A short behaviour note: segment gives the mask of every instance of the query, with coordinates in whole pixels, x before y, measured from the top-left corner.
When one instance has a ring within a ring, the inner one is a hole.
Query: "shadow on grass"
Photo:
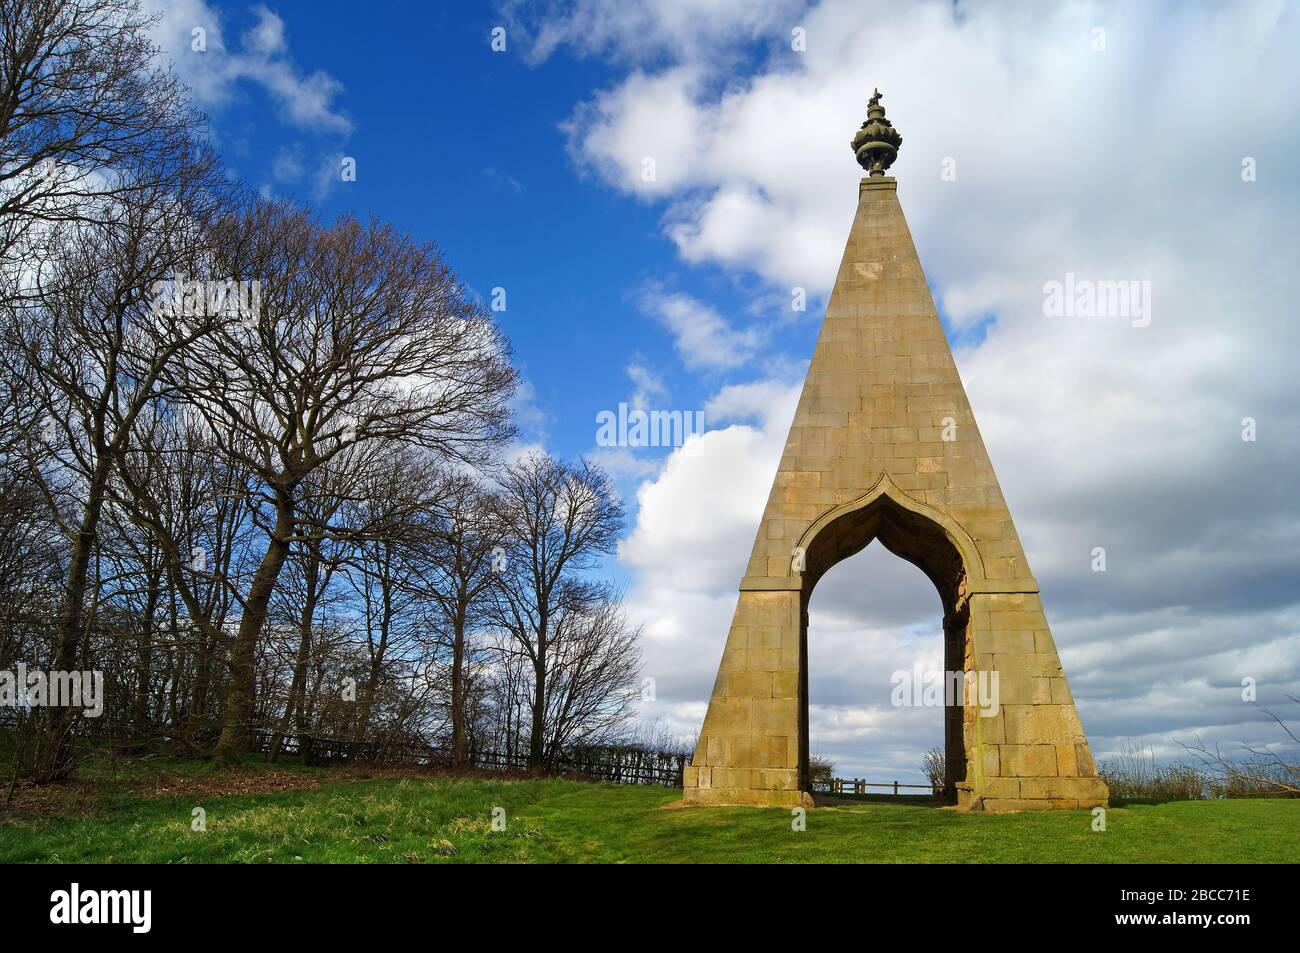
[[[1189,800],[1185,798],[1168,796],[1162,797],[1122,797],[1111,796],[1108,801],[1111,808],[1119,808],[1140,805],[1157,805]]]
[[[942,801],[929,795],[856,794],[814,794],[814,806],[841,806],[866,803],[925,808],[939,808],[945,806]]]

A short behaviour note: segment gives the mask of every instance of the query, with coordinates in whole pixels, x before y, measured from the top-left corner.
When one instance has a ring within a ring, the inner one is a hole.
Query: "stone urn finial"
[[[868,103],[868,117],[850,143],[859,164],[872,176],[884,176],[886,171],[895,161],[902,138],[886,117],[884,107],[880,104],[881,94],[877,88]]]

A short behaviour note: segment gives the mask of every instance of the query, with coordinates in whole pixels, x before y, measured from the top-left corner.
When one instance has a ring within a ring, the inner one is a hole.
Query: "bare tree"
[[[42,414],[27,364],[20,358],[6,360],[0,357],[0,669],[6,668],[21,655],[34,656],[30,646],[32,631],[57,611],[57,581],[61,573],[60,560],[65,550],[38,486],[31,480],[27,453],[31,433],[38,431]],[[4,368],[16,368],[17,373],[5,373]],[[0,338],[0,348],[7,343]]]
[[[1264,748],[1242,744],[1242,748],[1250,757],[1242,762],[1222,753],[1218,745],[1210,747],[1198,737],[1194,743],[1178,742],[1206,768],[1219,789],[1240,796],[1271,794],[1300,798],[1300,762],[1292,755],[1290,760],[1274,747]],[[1300,738],[1282,717],[1257,705],[1283,732],[1290,746],[1300,745]],[[1288,696],[1293,703],[1300,704],[1300,697]]]
[[[639,628],[631,627],[622,610],[621,601],[615,593],[606,593],[599,602],[581,611],[563,610],[558,617],[550,650],[550,668],[546,683],[546,751],[553,753],[574,745],[598,745],[619,742],[639,700],[637,680],[640,671]]]
[[[345,547],[328,536],[328,529],[346,498],[333,490],[330,478],[339,468],[326,466],[319,471],[306,484],[307,489],[300,507],[306,525],[319,531],[302,533],[290,556],[293,586],[282,587],[281,597],[287,604],[286,615],[296,629],[297,645],[292,663],[289,687],[284,706],[267,754],[267,761],[275,761],[292,724],[297,723],[300,745],[304,743],[308,669],[311,662],[317,614],[326,605],[332,581],[345,559]]]
[[[369,458],[364,481],[359,485],[357,498],[347,506],[344,516],[347,537],[353,542],[345,573],[358,597],[364,667],[353,733],[355,740],[363,740],[371,729],[382,688],[393,685],[398,675],[409,675],[413,656],[418,654],[425,620],[423,578],[430,541],[430,519],[437,482],[436,463],[418,449],[391,442],[384,447],[386,453]]]
[[[923,760],[923,769],[934,792],[944,792],[947,787],[946,758],[944,750],[938,746],[928,750]]]
[[[114,601],[124,610],[121,618],[123,630],[114,634],[122,641],[121,651],[115,653],[120,664],[130,658],[134,661],[133,699],[129,722],[136,747],[152,735],[154,720],[151,692],[155,681],[155,658],[167,647],[167,558],[164,550],[153,536],[131,520],[121,508],[109,505],[105,510],[106,532],[101,534],[102,563],[111,567],[111,578],[114,582],[106,597]]]
[[[814,791],[832,791],[835,777],[835,767],[833,761],[829,756],[813,754],[809,758],[809,781]]]
[[[268,543],[244,598],[242,619],[233,643],[224,722],[216,753],[223,762],[237,761],[245,749],[253,698],[254,662],[271,595],[291,545],[298,539],[300,489],[305,479],[350,447],[372,447],[385,440],[412,443],[450,458],[478,461],[510,434],[506,403],[516,380],[504,344],[484,313],[467,302],[462,289],[433,246],[417,245],[389,227],[345,217],[323,229],[302,212],[277,204],[255,203],[243,218],[240,236],[218,256],[231,276],[262,282],[259,320],[218,330],[191,348],[175,382],[204,417],[224,453],[256,475],[261,483],[258,514]]]
[[[241,558],[247,550],[250,487],[248,474],[221,456],[201,419],[174,407],[165,412],[154,409],[138,418],[129,451],[118,459],[117,480],[109,483],[116,504],[147,533],[162,552],[171,601],[179,600],[184,609],[183,627],[177,609],[177,628],[186,636],[177,646],[191,653],[193,666],[184,704],[184,724],[172,725],[172,735],[191,748],[209,734],[209,704],[214,682],[214,669],[226,656],[225,622],[238,598],[241,582]]]
[[[468,704],[471,693],[471,634],[486,621],[492,591],[505,557],[496,500],[470,474],[454,473],[444,477],[438,490],[438,503],[433,530],[433,542],[427,586],[450,649],[450,663],[447,674],[451,731],[451,760],[454,767],[467,764],[470,717]]]
[[[4,370],[9,376],[30,378],[45,418],[26,448],[30,476],[45,494],[57,525],[69,542],[71,553],[51,664],[57,670],[75,669],[83,630],[88,576],[114,462],[127,451],[137,418],[164,393],[164,370],[186,346],[206,333],[212,321],[157,311],[153,291],[180,263],[193,260],[205,218],[213,207],[212,165],[203,160],[177,171],[179,179],[104,205],[102,223],[65,231],[50,283],[32,306],[9,309],[2,333],[7,340],[0,353],[15,363]],[[70,712],[54,709],[49,712],[41,775],[52,778],[66,772]]]
[[[487,631],[488,675],[486,690],[491,706],[489,725],[491,747],[501,751],[509,763],[513,763],[526,749],[525,733],[528,729],[528,714],[533,704],[533,664],[528,655],[520,649],[514,636],[506,628],[494,628]]]
[[[526,657],[531,666],[533,681],[529,710],[530,725],[529,765],[542,768],[548,757],[548,678],[563,657],[557,646],[569,624],[594,611],[608,597],[605,587],[587,576],[601,556],[614,551],[624,512],[604,472],[585,460],[572,467],[542,453],[533,453],[504,467],[498,504],[506,556],[494,606],[494,622],[512,635],[513,650]]]
[[[199,120],[189,106],[182,88],[163,64],[147,34],[153,21],[141,12],[138,0],[8,0],[0,6],[0,268],[30,267],[52,226],[65,222],[100,222],[105,204],[136,201],[192,161],[190,133]],[[19,286],[6,285],[4,295]]]

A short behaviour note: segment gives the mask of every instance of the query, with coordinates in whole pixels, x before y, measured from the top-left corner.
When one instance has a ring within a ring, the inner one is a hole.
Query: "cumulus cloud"
[[[655,317],[671,332],[678,353],[684,364],[690,369],[722,369],[738,367],[748,362],[762,342],[761,332],[754,328],[736,329],[712,307],[688,295],[653,291],[645,294],[642,299],[642,308]]]
[[[569,137],[570,152],[581,166],[590,166],[606,181],[631,194],[649,198],[665,196],[677,188],[695,182],[695,168],[705,131],[700,125],[707,118],[696,109],[691,89],[697,75],[694,69],[676,69],[652,76],[637,71],[614,89],[602,92],[580,107],[563,126]]]
[[[511,32],[523,39],[526,56],[536,64],[563,48],[582,56],[606,56],[620,62],[636,62],[671,57],[694,60],[733,55],[739,41],[765,41],[806,4],[792,0],[759,3],[752,0],[713,0],[705,5],[693,0],[557,0],[541,4],[517,0],[502,4]]]
[[[325,71],[304,72],[290,53],[283,19],[263,4],[250,7],[255,20],[233,47],[227,44],[221,16],[203,0],[145,0],[145,10],[160,16],[154,30],[154,40],[174,64],[178,77],[191,88],[197,105],[207,108],[222,106],[235,94],[238,83],[247,81],[263,88],[280,107],[283,120],[303,130],[349,134],[353,123],[334,104],[343,86]],[[202,30],[203,49],[195,49],[195,30]]]
[[[254,22],[229,43],[223,17],[203,0],[144,0],[145,11],[158,16],[152,35],[163,56],[172,63],[177,77],[190,88],[195,105],[215,116],[246,88],[260,89],[275,106],[280,123],[313,141],[310,158],[303,142],[292,143],[277,155],[270,173],[271,181],[261,187],[304,185],[319,198],[337,181],[342,145],[353,132],[353,122],[337,104],[344,86],[325,70],[306,71],[291,53],[284,19],[263,4],[249,7]],[[240,152],[240,144],[235,142],[233,152]]]
[[[712,429],[688,439],[687,446],[674,450],[654,477],[643,481],[636,493],[636,523],[619,550],[620,561],[632,571],[634,581],[628,593],[629,614],[642,622],[646,674],[656,678],[657,698],[642,713],[678,735],[690,736],[698,732],[736,599],[736,587],[743,572],[798,395],[798,385],[764,380],[746,389],[730,388],[711,401],[705,412]],[[727,419],[737,421],[725,427],[717,425]]]
[[[632,408],[638,410],[645,410],[649,408],[652,399],[667,396],[668,390],[666,385],[660,376],[642,364],[634,361],[627,366],[626,371],[635,388],[629,402]]]
[[[756,422],[766,429],[789,423],[792,418],[801,387],[800,382],[771,378],[726,386],[709,400],[705,408],[706,420],[712,425],[728,422]]]

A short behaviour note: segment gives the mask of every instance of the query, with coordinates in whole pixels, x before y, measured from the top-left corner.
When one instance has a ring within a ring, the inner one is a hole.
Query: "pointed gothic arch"
[[[809,525],[796,544],[796,553],[802,553],[802,560],[792,560],[791,575],[801,575],[808,594],[828,568],[860,551],[877,538],[888,551],[918,566],[936,586],[949,611],[972,590],[982,590],[986,583],[983,562],[974,540],[956,520],[900,490],[887,473],[882,475],[870,491],[854,500],[830,508]],[[804,567],[801,572],[796,567],[800,561]]]
[[[933,584],[941,601],[945,672],[973,673],[975,657],[971,641],[969,605],[970,580],[983,583],[983,565],[973,540],[958,523],[933,508],[904,494],[885,474],[872,490],[855,500],[830,509],[807,528],[796,548],[803,558],[792,560],[792,573],[802,575],[800,610],[801,674],[799,776],[801,790],[811,790],[808,667],[809,608],[816,585],[829,570],[877,541],[890,553],[916,566]],[[955,704],[945,705],[944,724],[945,780],[943,802],[956,803],[958,786],[966,780],[973,752],[967,747],[972,734],[964,723],[975,714],[964,705],[964,698],[955,698]]]

